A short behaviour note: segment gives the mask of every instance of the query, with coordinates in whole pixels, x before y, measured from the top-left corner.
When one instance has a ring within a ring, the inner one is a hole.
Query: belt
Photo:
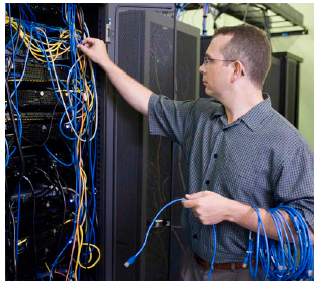
[[[245,269],[245,267],[243,267],[243,262],[238,262],[236,263],[214,263],[213,268],[213,269],[217,270],[223,270],[240,269]],[[203,267],[205,270],[209,270],[210,268],[211,263],[203,260],[195,253],[194,252],[194,257],[199,265]],[[250,261],[254,264],[255,262],[255,260]]]

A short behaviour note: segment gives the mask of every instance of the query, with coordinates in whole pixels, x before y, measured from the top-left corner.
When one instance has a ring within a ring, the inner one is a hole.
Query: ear
[[[243,64],[239,61],[235,61],[233,64],[233,74],[231,78],[231,82],[233,83],[240,78],[245,76],[245,73]]]

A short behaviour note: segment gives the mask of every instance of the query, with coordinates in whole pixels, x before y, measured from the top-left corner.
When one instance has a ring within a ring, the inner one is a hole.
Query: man
[[[300,211],[308,224],[313,240],[313,155],[310,148],[301,135],[293,126],[272,108],[269,96],[261,91],[270,66],[271,58],[271,47],[265,33],[256,27],[245,25],[233,27],[225,27],[217,30],[206,52],[204,64],[198,69],[203,75],[206,94],[214,97],[217,101],[206,99],[182,102],[170,100],[166,97],[155,94],[128,76],[109,59],[104,43],[98,39],[86,38],[78,48],[102,67],[113,84],[128,103],[144,115],[149,116],[150,133],[169,137],[181,145],[188,165],[186,179],[188,193],[183,204],[185,208],[182,215],[182,225],[189,238],[189,244],[192,251],[188,252],[183,262],[182,279],[187,280],[206,280],[213,246],[212,224],[217,224],[217,251],[211,280],[251,280],[248,269],[242,269],[242,264],[247,248],[249,230],[257,232],[258,218],[252,206],[259,207],[268,237],[278,239],[274,223],[266,209],[276,207],[281,204],[292,206]],[[282,211],[294,234],[296,234],[288,214]]]

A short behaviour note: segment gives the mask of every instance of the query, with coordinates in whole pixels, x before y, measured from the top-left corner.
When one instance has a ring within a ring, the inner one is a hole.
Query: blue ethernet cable
[[[75,231],[74,229],[72,236],[71,235],[71,240],[69,240],[63,249],[57,257],[54,262],[51,268],[50,277],[50,282],[52,278],[52,273],[56,264],[57,264],[58,260],[60,257],[64,252],[68,246],[68,245],[72,243],[72,240],[74,236],[75,232]]]
[[[21,184],[19,184],[18,189],[18,205],[17,216],[17,220],[16,237],[16,265],[18,265],[18,237],[19,231],[20,215],[20,208],[21,198],[20,200],[21,194]]]
[[[302,215],[295,209],[289,206],[282,205],[276,208],[286,211],[289,215],[292,221],[297,232],[298,236],[299,243],[301,256],[299,266],[294,276],[298,280],[304,280],[307,278],[313,279],[313,248],[310,236],[309,229]]]
[[[279,241],[269,239],[268,243],[269,249],[269,262],[265,264],[262,251],[265,243],[263,239],[266,237],[266,233],[263,229],[263,235],[259,235],[259,225],[262,220],[258,210],[255,208],[258,215],[258,233],[257,238],[261,238],[256,247],[256,254],[259,255],[263,271],[268,275],[267,278],[274,281],[289,280],[305,280],[308,278],[313,281],[313,247],[311,241],[308,227],[302,215],[295,209],[291,207],[282,205],[268,210],[272,218],[277,231]],[[290,238],[293,243],[295,243],[295,238],[284,216],[280,210],[286,211],[292,221],[298,237],[298,243],[300,250],[300,257],[298,262],[297,257],[297,251],[296,244],[293,244],[293,254],[290,243]],[[252,243],[250,236],[249,241],[249,245],[246,258],[249,258],[251,264]],[[256,276],[256,272],[254,275],[250,265],[250,270],[252,277]],[[260,281],[262,279],[259,274]],[[287,231],[291,237],[288,236]]]
[[[40,281],[44,281],[43,277],[42,277],[41,273],[37,272],[37,276],[42,280]]]
[[[31,15],[31,20],[32,22],[36,22],[36,18],[34,14],[28,5],[29,4],[23,3],[26,7],[30,13]]]
[[[261,258],[261,254],[260,250],[262,250],[263,252],[263,248],[261,244],[264,241],[260,241],[260,237],[264,237],[265,249],[264,249],[267,253],[266,262],[266,266],[269,267],[269,263],[270,257],[268,240],[263,222],[260,213],[259,209],[255,206],[254,205],[254,209],[258,216],[257,238],[256,245],[256,250],[255,257],[256,261],[255,266],[255,270],[253,271],[251,259],[251,253],[249,253],[249,263],[250,273],[251,275],[254,279],[256,281],[257,274],[259,277],[261,281],[263,279],[262,278],[258,269],[259,257],[259,253]],[[265,270],[263,269],[265,275],[263,280],[265,281],[267,279],[268,275],[268,269]],[[263,235],[264,236],[260,235],[260,225],[261,226],[263,231]],[[250,242],[250,238],[249,236],[249,240]]]
[[[294,242],[295,242],[293,235],[290,228],[283,215],[279,210],[274,208],[275,209],[269,209],[268,212],[272,211],[272,217],[274,217],[278,220],[280,224],[279,226],[282,227],[285,236],[286,244],[286,248],[285,245],[279,248],[282,249],[281,253],[284,258],[285,254],[285,250],[287,251],[287,255],[286,260],[287,258],[287,264],[285,261],[284,270],[283,279],[285,280],[289,280],[293,275],[295,271],[297,255],[296,249],[296,245],[294,245],[294,259],[292,256],[291,248],[288,236],[285,228],[282,221],[283,220],[290,234],[293,243]],[[280,229],[279,227],[277,228]]]
[[[168,203],[162,208],[160,210],[156,215],[152,221],[152,222],[149,227],[146,233],[145,239],[143,244],[139,251],[134,255],[127,260],[124,265],[125,267],[129,267],[130,265],[134,263],[135,260],[142,251],[144,248],[146,244],[149,234],[149,233],[157,218],[161,213],[164,209],[177,202],[187,200],[186,198],[178,198],[180,199],[176,199]]]
[[[18,241],[20,218],[20,203],[21,201],[20,196],[21,190],[21,186],[19,183],[18,190],[18,205],[17,218],[16,237],[16,243],[14,243],[16,246],[16,265],[18,265]],[[15,63],[14,59],[15,57],[15,53],[14,42],[12,41],[12,59],[13,69],[14,81],[15,91],[17,87],[16,81],[15,70]],[[22,125],[20,125],[21,121],[20,116],[18,110],[18,99],[16,95],[16,107],[15,109],[17,114],[18,124],[19,126],[20,124],[19,131],[19,139],[21,142],[22,129]],[[12,39],[12,35],[11,16],[11,7],[9,3],[8,5],[8,12],[10,28],[10,33]],[[11,99],[11,96],[8,96],[8,99]],[[10,71],[9,69],[8,72]],[[20,129],[21,126],[21,131]]]
[[[44,146],[47,151],[53,158],[54,159],[61,164],[67,167],[69,167],[74,164],[74,159],[73,155],[71,153],[72,158],[72,162],[68,164],[65,163],[61,161],[51,152],[49,150],[46,145],[45,143]],[[71,149],[70,148],[67,144],[66,141],[65,143],[70,151],[72,153]]]
[[[289,242],[287,243],[288,247],[288,252],[290,256],[290,261],[288,262],[288,266],[289,264],[294,267],[291,269],[293,270],[289,270],[289,276],[285,278],[285,280],[289,280],[289,278],[291,278],[296,270],[297,254],[297,245],[293,245],[294,253],[293,251],[294,257],[294,258],[292,257],[291,252],[291,248]],[[295,240],[290,228],[284,216],[278,209],[274,209],[274,210],[283,220],[286,225],[288,231],[291,237],[292,243],[295,243]]]
[[[5,139],[5,143],[6,151],[5,164],[5,168],[7,166],[9,159],[9,154],[10,154],[7,141],[6,136]]]
[[[277,233],[279,240],[277,243],[277,253],[272,253],[272,257],[275,258],[275,263],[277,263],[276,274],[276,280],[279,281],[284,277],[285,257],[284,247],[283,242],[283,236],[280,224],[277,219],[275,214],[274,214],[270,212],[272,211],[268,210],[273,220],[275,226],[277,230]],[[289,238],[285,239],[288,240],[288,239]]]
[[[181,201],[188,200],[185,198],[178,198],[180,199],[176,199],[168,203],[162,208],[160,210],[156,215],[152,221],[146,233],[145,239],[142,246],[138,252],[127,260],[124,264],[125,267],[129,267],[132,263],[133,264],[136,259],[143,250],[147,242],[147,241],[149,234],[149,233],[155,222],[157,218],[161,213],[163,210],[175,203]],[[216,249],[216,232],[215,225],[212,225],[214,238],[214,248],[211,260],[211,264],[210,269],[208,276],[208,281],[210,281],[211,274],[215,257]]]
[[[182,11],[191,3],[186,3],[188,4],[183,4],[181,8],[180,7],[180,11]]]
[[[17,94],[17,89],[21,83],[23,79],[26,69],[29,53],[32,40],[32,32],[33,28],[32,26],[31,31],[30,39],[27,51],[25,58],[25,60],[21,76],[20,77],[18,84],[16,85],[14,90],[11,94],[10,97],[11,97],[15,94]],[[13,51],[15,54],[17,53]]]
[[[211,274],[213,267],[216,251],[216,245],[217,241],[216,236],[216,232],[215,225],[212,225],[214,238],[214,245],[213,254],[211,260],[211,264],[209,272],[207,281],[210,281],[211,278]]]

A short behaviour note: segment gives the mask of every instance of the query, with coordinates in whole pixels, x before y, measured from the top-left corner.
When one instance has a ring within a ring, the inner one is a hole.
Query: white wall
[[[313,150],[314,150],[314,3],[306,3],[300,4],[292,3],[291,6],[304,15],[304,23],[309,31],[308,35],[293,36],[285,37],[276,37],[271,39],[272,48],[273,52],[289,52],[300,57],[304,60],[301,64],[300,75],[299,102],[299,129],[302,134]],[[188,11],[181,15],[180,20],[188,24],[198,27],[202,30],[202,9],[194,11]],[[217,27],[230,26],[241,24],[241,21],[227,15],[223,15],[218,18],[217,23]],[[213,20],[211,14],[208,14],[207,21],[207,35],[212,35],[214,31],[213,28]]]

